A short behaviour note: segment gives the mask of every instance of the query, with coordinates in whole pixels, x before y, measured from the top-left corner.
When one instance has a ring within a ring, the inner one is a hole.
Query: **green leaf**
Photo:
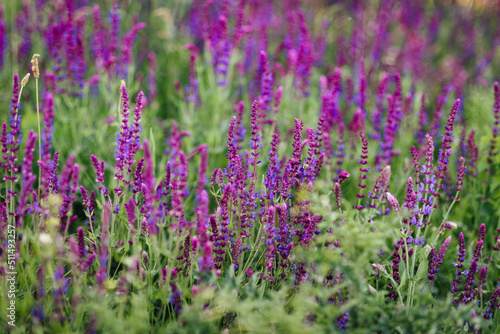
[[[428,270],[428,260],[425,259],[425,260],[421,262],[418,268],[416,276],[416,281],[418,282],[426,277],[426,274]]]

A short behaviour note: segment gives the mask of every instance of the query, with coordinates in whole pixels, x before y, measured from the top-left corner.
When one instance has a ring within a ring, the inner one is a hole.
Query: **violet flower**
[[[236,115],[231,119],[230,123],[227,136],[227,145],[226,143],[228,153],[226,155],[228,161],[227,170],[227,176],[231,181],[236,174],[236,170],[237,166],[236,161],[238,157],[238,149],[235,137],[236,129]]]
[[[497,142],[497,138],[499,134],[500,128],[500,90],[498,82],[495,82],[494,87],[494,105],[493,109],[495,122],[491,129],[492,129],[492,139],[491,139],[488,153],[488,157],[487,161],[490,168],[489,173],[492,174],[493,172],[493,158],[499,153],[496,152]]]
[[[495,314],[498,307],[497,304],[497,300],[499,299],[500,295],[500,288],[497,288],[493,293],[491,297],[490,298],[488,306],[486,310],[483,314],[484,319],[492,319],[494,314]]]
[[[383,169],[377,178],[374,185],[373,190],[368,192],[368,198],[372,199],[371,203],[366,204],[371,208],[377,208],[379,200],[382,200],[383,196],[387,191],[390,185],[391,168],[389,164]]]
[[[120,66],[126,67],[125,66],[131,63],[132,59],[132,52],[134,41],[139,31],[145,28],[147,24],[140,22],[142,23],[137,23],[124,35],[121,47],[122,55],[121,54]],[[127,72],[122,75],[126,76]],[[125,72],[125,68],[122,69]]]
[[[99,183],[99,185],[98,189],[106,196],[110,193],[109,192],[107,188],[103,185],[104,179],[104,168],[105,170],[104,160],[100,162],[99,161],[95,156],[96,155],[91,155],[90,158],[95,170],[96,176],[96,177],[95,181]]]
[[[474,138],[475,132],[471,131],[468,138],[467,143],[467,160],[469,165],[468,172],[466,169],[466,174],[470,174],[473,178],[477,177],[478,173],[477,165],[476,164],[478,160],[479,154],[479,149],[476,143]]]
[[[265,254],[266,259],[265,263],[266,271],[268,275],[265,279],[272,279],[272,271],[274,266],[275,252],[274,240],[275,238],[275,208],[269,205],[267,215],[266,239],[266,256]]]
[[[350,124],[349,125],[348,129],[354,134],[358,134],[360,132],[364,131],[364,126],[365,128],[364,121],[364,114],[362,110],[358,108],[354,114]]]
[[[457,290],[458,284],[462,282],[462,281],[459,276],[463,274],[464,273],[460,270],[463,268],[463,263],[465,259],[465,253],[466,255],[465,246],[465,241],[464,236],[462,232],[460,232],[459,235],[459,250],[457,255],[458,261],[458,265],[457,263],[453,263],[453,264],[457,269],[455,274],[456,276],[453,281],[451,290],[453,294],[457,293]]]
[[[185,87],[186,93],[186,100],[188,103],[192,103],[198,107],[199,102],[198,91],[198,80],[196,74],[196,60],[198,56],[199,52],[198,48],[192,44],[186,44],[185,48],[190,51],[191,51],[190,56],[190,67],[189,84]]]
[[[127,214],[127,219],[129,223],[130,226],[136,226],[136,222],[135,209],[137,205],[133,197],[131,197],[127,203],[124,203],[124,206],[126,210]]]
[[[443,263],[443,260],[448,248],[451,241],[451,236],[450,236],[444,240],[437,254],[436,259],[436,271],[439,272],[439,268],[441,263]]]
[[[295,185],[296,175],[301,159],[301,149],[302,131],[303,123],[296,119],[294,121],[294,141],[292,145],[294,149],[292,158],[289,159],[285,167],[281,187],[281,195],[283,198],[287,198],[290,196],[289,192],[291,188]]]
[[[342,172],[342,168],[341,168],[343,164],[345,156],[344,133],[344,124],[340,123],[338,127],[338,135],[337,148],[335,152],[334,153],[334,157],[338,159],[336,163],[337,167],[337,173],[341,173]]]
[[[238,267],[239,258],[242,250],[241,238],[238,238],[234,246],[233,252],[232,261],[234,268],[235,271]]]
[[[453,134],[452,134],[454,122],[455,120],[457,111],[460,104],[460,99],[457,99],[452,108],[449,115],[447,123],[445,127],[446,133],[442,137],[442,147],[440,150],[438,162],[439,162],[439,172],[437,175],[440,179],[444,179],[446,171],[449,170],[447,166],[449,162],[449,158],[451,157],[451,144],[453,141]]]
[[[463,181],[465,174],[466,168],[465,163],[465,159],[462,157],[460,157],[459,161],[460,165],[459,165],[457,177],[456,188],[457,193],[455,197],[455,200],[459,201],[460,200],[459,193],[462,189]]]
[[[7,142],[9,146],[9,157],[5,175],[4,176],[4,180],[7,181],[16,182],[17,180],[16,176],[12,176],[10,175],[18,172],[19,168],[17,164],[17,159],[22,137],[20,129],[21,120],[21,116],[19,113],[20,108],[19,101],[19,93],[20,89],[19,82],[19,78],[17,74],[14,74],[13,92],[10,107],[11,111],[10,116],[10,126],[11,130],[7,138]]]
[[[276,90],[274,96],[274,108],[272,112],[275,114],[277,114],[279,110],[278,109],[281,103],[283,91],[283,86],[279,86]]]
[[[205,273],[203,272],[209,271],[213,269],[214,262],[212,256],[212,244],[209,240],[204,244],[203,249],[203,255],[199,262],[200,268],[200,273]]]
[[[368,155],[368,142],[364,133],[365,132],[361,132],[360,135],[362,143],[362,151],[361,156],[358,162],[360,165],[359,170],[360,172],[358,186],[360,189],[359,193],[356,195],[359,200],[359,204],[353,207],[359,211],[365,207],[361,203],[361,199],[367,196],[361,192],[368,186],[365,184],[363,184],[365,179],[367,178],[368,170],[369,172],[370,167],[366,167],[367,163]]]
[[[401,258],[399,254],[399,249],[403,247],[404,247],[404,242],[401,238],[394,246],[394,251],[392,254],[393,259],[391,264],[393,276],[394,281],[399,284],[400,282],[399,269]],[[388,298],[397,301],[398,297],[398,296],[397,292],[393,289],[396,288],[391,285],[393,284],[389,284],[388,287],[390,291],[389,295],[388,293]],[[403,248],[403,254],[405,253]]]
[[[7,128],[7,124],[5,121],[2,125],[1,134],[0,140],[2,149],[1,150],[2,156],[2,160],[0,164],[3,169],[7,169],[9,165],[8,164],[7,162],[9,157],[8,156],[8,142],[7,135],[8,137]]]
[[[391,193],[387,192],[386,195],[388,201],[391,206],[395,212],[399,212],[399,204],[397,200]]]
[[[17,222],[17,227],[20,227],[27,210],[30,209],[27,207],[28,203],[28,194],[32,187],[36,178],[36,177],[32,172],[32,168],[33,158],[35,147],[35,143],[37,136],[32,129],[29,134],[26,146],[25,155],[23,159],[22,170],[22,187],[19,198],[19,204],[16,209],[16,213],[20,218]]]
[[[293,243],[291,248],[289,246],[291,242],[292,234],[292,230],[291,226],[287,223],[288,215],[287,204],[277,205],[276,208],[278,216],[278,227],[279,231],[276,237],[278,244],[278,251],[281,256],[280,266],[284,267],[285,265],[284,263],[290,254],[291,249],[293,247]]]
[[[270,71],[268,57],[266,51],[260,50],[260,60],[261,64],[260,65],[262,73],[261,80],[261,90],[259,98],[261,100],[261,106],[263,110],[267,111],[271,110],[272,95],[273,73]]]
[[[342,194],[341,190],[340,185],[337,181],[334,185],[334,186],[333,190],[336,201],[336,204],[339,209],[341,209],[342,205]]]
[[[117,53],[119,40],[120,26],[120,14],[119,10],[120,8],[119,3],[115,0],[112,8],[109,12],[108,21],[111,22],[111,28],[110,35],[108,41],[108,58],[106,61],[105,67],[109,70],[115,66],[118,60],[118,55]],[[120,72],[116,69],[116,75]]]
[[[78,227],[77,229],[78,239],[78,246],[80,262],[81,260],[82,262],[86,254],[85,245],[84,235],[84,231],[82,227]]]
[[[256,173],[256,166],[261,162],[259,159],[259,153],[258,149],[262,147],[258,124],[257,119],[257,114],[259,106],[257,101],[253,101],[252,105],[251,116],[251,132],[252,136],[250,141],[251,157],[249,163],[253,168],[252,177],[255,181],[257,176]]]
[[[484,263],[479,272],[478,285],[479,292],[482,296],[483,292],[483,290],[486,282],[487,276],[487,270],[488,268],[486,264],[485,265]]]
[[[276,131],[272,136],[271,149],[269,152],[269,157],[270,163],[265,177],[264,178],[264,185],[267,191],[267,198],[272,201],[274,197],[278,191],[279,183],[279,178],[280,166],[277,152],[277,148],[279,141],[279,132]]]
[[[142,131],[142,127],[140,123],[141,115],[144,108],[144,104],[145,100],[144,94],[141,90],[137,96],[136,101],[136,106],[134,112],[134,117],[133,122],[129,130],[130,131],[128,136],[130,141],[129,146],[129,151],[126,158],[125,164],[128,165],[128,173],[131,173],[132,171],[131,167],[135,162],[134,158],[136,153],[140,147],[140,134]]]
[[[382,120],[382,114],[384,109],[383,104],[383,100],[384,96],[387,86],[387,82],[389,78],[389,75],[385,73],[379,82],[377,91],[376,96],[376,105],[375,109],[372,114],[372,120],[374,132],[372,133],[370,137],[376,140],[380,140],[381,136]]]
[[[436,262],[437,264],[436,257],[436,253],[435,248],[432,248],[429,257],[429,263],[428,272],[427,276],[429,280],[429,283],[431,283],[435,280],[435,276],[434,275],[436,271]]]
[[[103,287],[104,282],[107,277],[107,264],[109,255],[108,252],[108,247],[109,239],[108,239],[110,219],[111,214],[110,203],[105,203],[103,210],[103,214],[101,236],[101,245],[99,253],[99,268],[96,276],[96,280],[99,285]]]
[[[365,62],[363,57],[360,62],[359,86],[359,108],[363,111],[364,115],[366,111],[365,106],[367,98],[366,94],[367,84],[365,70]]]
[[[43,128],[41,136],[42,142],[42,150],[41,154],[43,163],[48,163],[50,160],[52,145],[53,123],[54,114],[53,109],[53,97],[52,93],[48,92],[44,94],[42,99],[43,121],[44,128]]]
[[[130,132],[128,123],[129,121],[129,98],[128,94],[127,89],[123,84],[120,89],[120,93],[122,102],[122,122],[121,131],[117,135],[117,144],[115,155],[116,162],[116,166],[115,179],[117,179],[117,187],[113,190],[117,195],[121,195],[122,189],[120,183],[124,178],[123,169],[129,155],[129,144]]]
[[[414,134],[417,139],[417,143],[420,145],[423,145],[425,141],[425,128],[427,124],[427,113],[425,109],[425,94],[423,94],[421,100],[421,106],[417,118],[418,116],[418,129]]]
[[[155,54],[152,50],[148,55],[149,65],[147,79],[149,94],[148,103],[152,101],[157,95],[158,94],[156,82],[156,56]]]
[[[6,40],[7,40],[6,36],[5,23],[3,15],[3,8],[4,7],[0,6],[0,70],[3,66],[4,64],[4,56],[7,43]]]

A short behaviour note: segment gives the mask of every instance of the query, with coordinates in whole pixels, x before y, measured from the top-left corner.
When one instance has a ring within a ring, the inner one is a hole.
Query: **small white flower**
[[[39,240],[42,245],[48,245],[52,243],[53,241],[52,237],[47,233],[41,233],[39,236]]]

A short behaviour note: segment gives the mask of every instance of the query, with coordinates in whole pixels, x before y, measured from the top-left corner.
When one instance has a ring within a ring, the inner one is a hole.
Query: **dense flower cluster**
[[[317,19],[314,8],[298,1],[273,2],[196,0],[177,9],[145,7],[132,18],[124,14],[135,11],[137,4],[114,2],[91,6],[89,1],[51,0],[0,8],[0,68],[27,70],[32,46],[44,46],[32,59],[33,81],[14,73],[9,116],[1,125],[0,275],[18,275],[15,315],[25,331],[48,332],[156,331],[221,332],[295,329],[299,331],[363,331],[376,316],[377,328],[389,328],[386,311],[422,316],[410,326],[397,322],[397,331],[422,332],[444,329],[478,332],[497,329],[500,289],[496,288],[499,271],[495,265],[500,247],[500,235],[490,235],[497,221],[500,90],[494,83],[491,134],[471,117],[470,84],[479,96],[499,66],[493,51],[485,53],[474,45],[500,46],[496,19],[456,9],[459,5],[401,2],[317,4],[349,18],[344,25]],[[453,320],[421,329],[434,313]],[[71,118],[95,120],[95,130],[67,121]],[[38,133],[28,128],[34,124],[33,109],[40,118]],[[153,17],[151,26],[138,21],[145,13]],[[462,31],[449,41],[445,31]],[[137,316],[132,326],[118,322]],[[156,32],[155,19],[167,26]],[[475,244],[470,233],[480,226]],[[135,41],[141,45],[134,61]],[[458,251],[452,263],[450,247]],[[450,109],[446,124],[442,116]],[[5,279],[1,291],[9,290]],[[153,32],[148,40],[138,38]],[[454,52],[443,52],[442,44]]]

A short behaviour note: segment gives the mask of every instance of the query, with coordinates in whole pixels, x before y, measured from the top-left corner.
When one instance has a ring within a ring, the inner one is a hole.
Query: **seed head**
[[[22,78],[21,85],[22,87],[26,86],[27,83],[29,79],[30,75],[30,73],[28,73],[28,75],[27,73],[23,79]]]
[[[35,78],[38,79],[40,74],[39,69],[39,65],[38,58],[41,55],[34,53],[31,61],[32,65],[32,71]]]

